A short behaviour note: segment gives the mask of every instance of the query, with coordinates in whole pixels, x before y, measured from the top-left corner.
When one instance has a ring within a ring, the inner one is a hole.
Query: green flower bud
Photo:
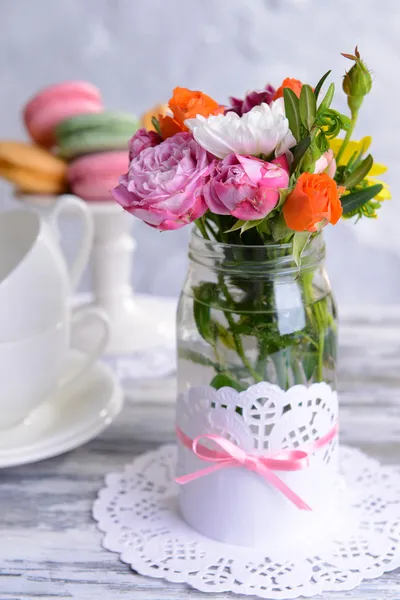
[[[356,47],[354,55],[346,54],[341,54],[345,57],[356,62],[349,71],[345,74],[343,82],[343,89],[348,97],[348,103],[349,107],[352,112],[357,112],[362,103],[364,96],[368,94],[372,87],[372,77],[365,64],[361,59],[357,47]]]

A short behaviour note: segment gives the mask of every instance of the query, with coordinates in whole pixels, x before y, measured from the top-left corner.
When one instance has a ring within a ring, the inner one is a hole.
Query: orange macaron
[[[67,166],[65,162],[42,148],[28,143],[11,141],[0,141],[0,176],[9,181],[15,184],[18,190],[25,193],[38,194],[57,194],[65,192],[67,188]]]

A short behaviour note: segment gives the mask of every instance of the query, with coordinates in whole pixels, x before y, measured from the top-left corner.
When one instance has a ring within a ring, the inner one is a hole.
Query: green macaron
[[[129,140],[139,127],[139,123],[136,117],[128,113],[106,111],[106,112],[77,115],[61,122],[56,129],[56,138],[58,149],[58,155],[66,159],[70,160],[84,154],[106,151],[127,149]]]

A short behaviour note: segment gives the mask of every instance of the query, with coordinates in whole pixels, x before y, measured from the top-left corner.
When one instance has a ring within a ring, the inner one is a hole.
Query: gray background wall
[[[375,78],[373,93],[365,100],[357,132],[360,136],[370,134],[374,137],[372,150],[377,161],[388,164],[390,169],[386,178],[392,188],[393,200],[384,205],[378,221],[360,223],[356,226],[345,223],[325,229],[329,252],[328,267],[340,304],[398,303],[400,299],[400,214],[398,172],[400,164],[397,141],[400,136],[400,120],[398,116],[400,41],[400,0],[168,0],[2,0],[0,4],[0,138],[23,139],[25,135],[20,118],[20,107],[42,86],[67,79],[86,79],[101,87],[107,107],[129,110],[139,114],[154,103],[168,99],[172,88],[177,85],[201,89],[222,102],[230,95],[243,95],[244,91],[261,87],[268,81],[278,84],[289,75],[314,84],[328,68],[333,68],[333,78],[340,88],[341,76],[350,63],[340,56],[340,52],[351,52],[357,43]],[[132,219],[138,248],[133,278],[137,290],[166,295],[178,294],[186,265],[185,251],[189,230],[161,234]],[[7,183],[0,182],[0,209],[11,206],[12,189]],[[64,232],[67,244],[73,248],[75,231],[71,223]],[[339,94],[338,108],[345,109],[344,96]],[[90,286],[87,278],[82,287]]]

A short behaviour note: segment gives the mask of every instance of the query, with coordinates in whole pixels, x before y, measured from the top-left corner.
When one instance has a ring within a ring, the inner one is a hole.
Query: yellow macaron
[[[59,158],[54,156],[44,149],[28,143],[12,141],[0,141],[0,176],[15,184],[19,191],[26,193],[45,194],[56,194],[63,193],[67,188],[67,166],[65,162]]]

